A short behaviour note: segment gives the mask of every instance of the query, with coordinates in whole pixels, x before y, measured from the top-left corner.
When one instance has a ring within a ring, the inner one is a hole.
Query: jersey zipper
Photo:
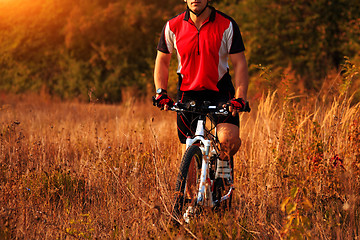
[[[210,22],[209,19],[201,25],[199,29],[198,29],[192,21],[189,23],[192,25],[196,28],[198,32],[197,33],[198,42],[197,46],[198,45],[197,47],[198,51],[198,55],[200,55],[200,32],[202,27]]]
[[[198,34],[197,32],[198,38],[198,55],[200,55],[200,29],[202,28],[198,29]]]

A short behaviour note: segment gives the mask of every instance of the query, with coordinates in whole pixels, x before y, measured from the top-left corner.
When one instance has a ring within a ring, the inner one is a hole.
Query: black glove
[[[243,99],[241,98],[234,98],[229,101],[229,105],[233,107],[236,110],[242,112],[250,112],[251,110],[249,106],[249,103]]]
[[[172,107],[174,105],[174,101],[166,94],[161,94],[157,96],[153,96],[153,105],[159,107],[160,109],[164,109],[164,106],[167,105],[170,107]]]

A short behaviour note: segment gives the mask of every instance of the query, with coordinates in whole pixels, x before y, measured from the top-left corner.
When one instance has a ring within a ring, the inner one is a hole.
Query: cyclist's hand
[[[248,102],[241,98],[234,98],[230,100],[228,104],[229,104],[229,111],[233,113],[231,114],[234,116],[237,114],[235,113],[244,112],[250,112],[251,110]]]
[[[174,101],[166,94],[161,94],[159,95],[153,96],[153,105],[158,107],[162,110],[167,110],[174,105]]]

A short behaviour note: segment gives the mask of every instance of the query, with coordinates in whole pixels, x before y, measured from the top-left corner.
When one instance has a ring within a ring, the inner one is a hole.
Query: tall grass
[[[294,95],[279,91],[267,95],[252,104],[252,113],[240,115],[242,146],[235,158],[235,192],[232,211],[226,212],[207,212],[206,216],[190,224],[174,228],[168,224],[174,193],[174,186],[181,157],[181,149],[176,136],[175,114],[161,111],[151,106],[150,101],[140,102],[130,99],[120,105],[85,104],[76,102],[62,102],[39,96],[0,96],[0,188],[0,239],[129,239],[159,238],[164,239],[186,238],[225,239],[355,239],[360,235],[360,199],[358,194],[360,189],[360,105],[351,105],[351,98],[344,95],[324,98]]]

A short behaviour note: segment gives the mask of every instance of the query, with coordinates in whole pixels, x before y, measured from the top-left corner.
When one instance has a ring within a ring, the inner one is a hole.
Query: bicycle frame
[[[183,209],[179,210],[179,204],[183,204],[184,199],[182,194],[175,198],[181,202],[175,202],[174,210],[177,217],[179,212],[185,221],[185,222],[189,223],[190,219],[200,211],[201,212],[202,207],[209,207],[213,208],[221,205],[220,203],[230,198],[234,189],[232,182],[226,187],[226,191],[224,187],[224,182],[219,182],[220,178],[215,178],[217,169],[214,169],[217,163],[220,150],[217,145],[218,141],[216,131],[216,126],[211,126],[209,130],[206,127],[206,119],[208,118],[212,121],[211,115],[219,115],[228,116],[229,112],[226,107],[211,106],[206,102],[197,106],[195,102],[190,102],[189,105],[180,103],[176,103],[169,109],[178,112],[186,112],[198,114],[197,123],[195,133],[192,137],[188,137],[186,141],[186,152],[191,149],[192,145],[196,145],[200,148],[195,151],[200,150],[202,155],[200,172],[196,180],[196,192],[191,196],[190,203],[192,204]],[[188,182],[183,178],[180,171],[177,182],[180,191],[186,191]],[[187,165],[192,160],[184,156],[183,159],[187,161]],[[186,165],[182,165],[185,169]],[[181,184],[185,181],[185,185]]]
[[[196,201],[196,205],[213,207],[217,204],[213,200],[212,191],[214,183],[214,180],[211,180],[209,174],[210,159],[209,155],[211,152],[216,153],[216,150],[214,149],[211,150],[211,140],[205,138],[205,130],[206,116],[200,117],[197,123],[197,129],[196,127],[195,137],[191,138],[187,138],[186,143],[186,149],[193,145],[196,142],[200,142],[200,147],[203,156],[202,161],[199,187]],[[226,195],[222,196],[220,202],[229,199],[231,195],[234,188],[231,186],[228,193]],[[216,133],[216,127],[215,130]]]

